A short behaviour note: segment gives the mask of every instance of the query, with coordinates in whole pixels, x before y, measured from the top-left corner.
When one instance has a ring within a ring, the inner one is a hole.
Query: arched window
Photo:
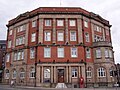
[[[23,78],[25,78],[25,72],[23,68],[20,70],[20,76],[21,80]]]
[[[16,79],[17,73],[15,69],[14,68],[12,78],[15,79]]]
[[[30,78],[34,78],[35,76],[35,68],[31,68],[30,71]]]
[[[105,77],[105,69],[101,67],[101,68],[98,69],[98,77]]]
[[[92,71],[91,67],[88,67],[87,70],[87,78],[91,78],[92,76]]]
[[[50,78],[50,69],[44,69],[44,78]]]
[[[10,70],[6,69],[5,74],[5,79],[9,79],[10,75],[9,71]]]

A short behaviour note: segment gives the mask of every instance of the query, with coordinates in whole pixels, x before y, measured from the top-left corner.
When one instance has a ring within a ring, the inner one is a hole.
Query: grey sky
[[[61,0],[61,7],[80,7],[87,10],[91,12],[93,12],[100,15],[104,18],[110,21],[111,26],[112,24],[111,32],[112,34],[113,48],[115,52],[115,59],[116,63],[120,62],[120,33],[119,29],[120,25],[120,0]],[[7,24],[9,20],[14,18],[20,14],[26,12],[26,11],[30,11],[39,7],[60,7],[60,0],[0,0],[0,40],[5,39],[6,39],[6,30],[7,32],[6,24]]]

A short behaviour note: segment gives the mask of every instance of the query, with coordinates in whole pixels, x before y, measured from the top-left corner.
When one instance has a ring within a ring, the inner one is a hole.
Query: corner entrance
[[[58,83],[64,83],[64,69],[58,69]]]

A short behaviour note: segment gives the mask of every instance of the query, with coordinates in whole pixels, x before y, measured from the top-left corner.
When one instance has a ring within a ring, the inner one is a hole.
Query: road
[[[34,87],[30,87],[26,86],[28,87],[24,86],[21,86],[11,87],[8,85],[0,85],[0,90],[120,90],[120,88],[116,87],[118,88],[71,88],[63,89],[62,87],[62,89],[48,88]]]

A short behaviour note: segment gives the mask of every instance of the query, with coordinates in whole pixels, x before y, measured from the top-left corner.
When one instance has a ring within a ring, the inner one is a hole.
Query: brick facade
[[[12,41],[10,48],[7,48],[7,53],[11,55],[8,62],[6,62],[4,83],[9,83],[12,79],[15,80],[18,85],[31,85],[35,86],[54,87],[59,83],[64,83],[68,87],[96,87],[105,86],[112,87],[114,83],[114,77],[110,76],[109,70],[114,66],[114,57],[112,48],[111,39],[110,28],[111,26],[108,21],[97,15],[80,8],[47,8],[39,8],[32,11],[20,15],[14,19],[9,21],[8,26],[7,24],[8,29],[7,46],[9,41]],[[63,48],[62,54],[60,50],[60,55],[64,55],[61,57],[59,57],[58,52],[59,52],[58,48]],[[51,51],[47,51],[47,55],[51,55],[45,58],[45,47]],[[58,20],[62,20],[63,22],[61,26],[58,26]],[[81,81],[80,80],[82,77],[85,81],[80,86]],[[10,30],[13,30],[12,35],[9,35]],[[6,74],[6,70],[9,70],[8,77]],[[63,38],[63,40],[59,41],[58,38]],[[76,50],[77,51],[72,52],[72,48]],[[46,26],[46,22],[51,25]],[[33,58],[31,58],[32,53],[34,53]],[[63,36],[59,37],[58,33]],[[100,51],[96,53],[98,48]],[[32,25],[34,21],[35,26]],[[15,45],[19,43],[21,45]],[[20,37],[23,38],[16,39]],[[76,56],[71,56],[74,54]],[[17,53],[15,57],[16,51]],[[33,73],[31,73],[33,69]],[[46,37],[48,40],[47,42]],[[96,59],[97,54],[98,56]],[[49,22],[46,21],[49,20]]]

